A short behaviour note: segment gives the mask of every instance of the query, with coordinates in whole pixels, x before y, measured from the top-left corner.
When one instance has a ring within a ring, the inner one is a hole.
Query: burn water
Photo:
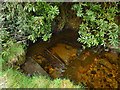
[[[101,47],[95,47],[88,49],[82,49],[82,44],[78,43],[77,40],[78,34],[76,31],[67,29],[69,30],[64,30],[61,32],[54,34],[48,42],[44,42],[40,40],[39,39],[36,43],[32,44],[28,47],[26,56],[27,56],[26,62],[21,67],[24,73],[28,74],[26,75],[40,74],[49,76],[54,79],[57,78],[67,78],[74,82],[76,84],[82,83],[87,86],[85,87],[96,88],[118,88],[120,84],[120,72],[119,68],[120,62],[120,54],[117,52],[112,50],[104,51],[105,50]]]

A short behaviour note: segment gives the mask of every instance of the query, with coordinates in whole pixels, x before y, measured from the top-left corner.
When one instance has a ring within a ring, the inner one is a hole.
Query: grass
[[[35,75],[31,77],[28,77],[24,75],[25,74],[19,72],[19,71],[11,69],[8,69],[8,70],[1,72],[3,73],[2,76],[3,77],[7,79],[6,82],[6,84],[5,82],[7,88],[82,88],[80,89],[84,88],[83,89],[85,88],[81,85],[75,85],[71,82],[69,81],[71,80],[65,79],[58,79],[60,78],[52,80],[48,77],[42,76],[43,75],[37,76],[35,76]]]

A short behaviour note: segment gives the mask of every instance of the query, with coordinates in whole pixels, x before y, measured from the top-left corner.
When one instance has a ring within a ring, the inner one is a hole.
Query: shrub
[[[119,43],[118,38],[119,28],[115,21],[115,16],[116,16],[118,12],[118,8],[117,7],[118,3],[108,3],[110,4],[106,3],[81,3],[73,5],[72,9],[73,9],[77,12],[77,16],[82,18],[82,24],[81,24],[78,32],[79,34],[78,41],[84,44],[85,47],[89,47],[101,45],[106,46],[111,46],[116,47],[117,45],[117,48]]]
[[[20,55],[15,55],[17,54],[21,54],[21,50],[23,50],[22,52],[24,52],[23,48],[21,45],[15,43],[21,43],[25,45],[25,47],[27,43],[25,42],[29,39],[32,40],[34,43],[39,37],[41,38],[45,41],[47,41],[51,36],[52,35],[51,24],[56,15],[60,14],[59,13],[58,7],[55,5],[50,4],[52,3],[40,2],[30,3],[26,2],[22,3],[14,2],[5,2],[0,4],[1,5],[0,12],[1,10],[0,17],[0,26],[1,24],[0,31],[0,50],[0,55],[2,55],[2,59],[9,62],[10,61],[11,63],[11,59],[16,57]],[[19,52],[17,53],[15,54],[15,52]]]
[[[55,16],[59,14],[59,12],[58,7],[54,5],[54,6],[49,3],[43,2],[28,3],[28,2],[23,3],[13,2],[15,3],[9,2],[5,3],[2,3],[2,15],[1,17],[2,31],[0,31],[5,37],[6,33],[8,34],[7,38],[9,36],[16,40],[26,44],[26,40],[29,39],[35,42],[38,37],[40,37],[45,41],[46,41],[51,37],[52,33],[51,27],[51,23],[55,17]],[[1,39],[5,41],[5,38],[3,38]]]

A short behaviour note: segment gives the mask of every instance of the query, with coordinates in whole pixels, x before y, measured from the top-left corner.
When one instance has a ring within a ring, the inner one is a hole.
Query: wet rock
[[[110,74],[109,73],[108,77],[112,77],[114,75]]]
[[[51,51],[53,54],[57,54],[61,59],[62,61],[63,59],[63,61],[67,66],[69,64],[70,60],[73,60],[69,58],[71,58],[76,56],[77,51],[78,50],[70,46],[65,44],[60,43],[58,44],[54,47],[51,49]]]
[[[30,75],[36,74],[40,74],[44,75],[49,76],[45,70],[34,60],[30,57],[29,57],[25,63],[24,66],[23,64],[21,68],[25,71],[24,72]]]
[[[96,72],[97,71],[93,70],[92,69],[91,74],[96,74]]]
[[[113,66],[112,65],[108,60],[104,59],[100,59],[99,63],[105,67],[106,67],[111,70],[113,69]]]
[[[62,73],[59,68],[55,68],[50,65],[49,65],[45,67],[45,69],[51,77],[55,79],[56,78],[60,78],[62,75]]]
[[[61,72],[60,72],[56,70],[54,71],[51,73],[50,72],[51,77],[55,79],[56,78],[60,78],[62,76]]]
[[[105,52],[105,54],[104,54],[106,58],[110,60],[115,61],[118,59],[118,53],[116,52],[111,52],[113,51],[109,52]]]
[[[39,64],[41,65],[45,63],[48,63],[46,59],[47,58],[45,58],[40,54],[36,55],[35,54],[32,58]]]
[[[81,55],[80,56],[80,60],[76,60],[69,64],[70,66],[66,68],[69,68],[65,71],[64,75],[68,76],[71,80],[74,80],[79,83],[79,82],[83,81],[81,82],[87,83],[85,84],[89,87],[96,88],[117,88],[118,86],[118,85],[117,81],[115,77],[118,75],[117,72],[117,67],[116,65],[112,65],[106,58],[103,59],[99,58],[95,55],[90,52],[83,51]],[[71,67],[75,66],[74,67],[74,68]],[[96,59],[98,60],[95,60]]]
[[[54,67],[58,68],[65,69],[65,65],[61,60],[61,58],[57,56],[52,53],[48,50],[48,49],[44,51],[45,56],[46,54],[46,59],[48,60],[48,64],[49,63]]]

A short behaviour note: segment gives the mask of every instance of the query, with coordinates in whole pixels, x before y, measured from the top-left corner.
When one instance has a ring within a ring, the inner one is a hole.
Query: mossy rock
[[[2,58],[7,62],[8,66],[12,67],[10,66],[14,67],[18,67],[17,68],[22,64],[25,62],[25,51],[22,45],[17,43],[14,43],[8,47],[5,52],[7,53],[2,57]]]

